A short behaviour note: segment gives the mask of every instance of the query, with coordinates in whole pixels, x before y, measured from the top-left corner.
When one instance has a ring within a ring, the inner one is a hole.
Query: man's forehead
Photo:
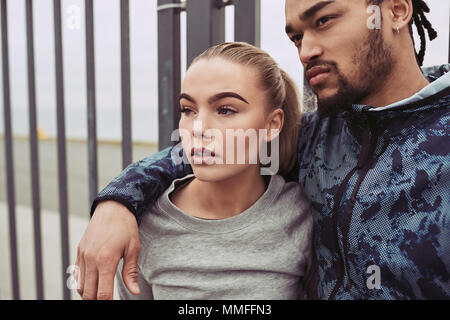
[[[344,3],[349,0],[285,0],[285,10],[286,18],[290,17],[293,18],[298,18],[301,14],[310,9],[316,7],[322,7],[331,4],[335,4]],[[350,1],[356,1],[352,0]]]
[[[291,26],[301,20],[306,20],[311,17],[317,12],[326,7],[334,5],[344,4],[348,2],[349,0],[285,0],[285,11],[287,31]],[[350,0],[351,1],[358,1],[356,0]]]

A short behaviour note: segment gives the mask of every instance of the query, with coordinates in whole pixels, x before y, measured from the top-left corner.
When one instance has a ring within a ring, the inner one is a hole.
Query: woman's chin
[[[235,176],[241,172],[244,171],[247,166],[235,165],[231,166],[214,164],[215,165],[192,165],[193,172],[196,178],[201,181],[206,182],[218,182],[226,180]]]

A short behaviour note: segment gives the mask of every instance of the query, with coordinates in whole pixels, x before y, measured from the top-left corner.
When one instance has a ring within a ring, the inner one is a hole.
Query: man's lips
[[[315,66],[306,71],[305,75],[311,86],[313,86],[319,84],[319,83],[324,81],[328,75],[330,71],[330,67],[324,66]]]

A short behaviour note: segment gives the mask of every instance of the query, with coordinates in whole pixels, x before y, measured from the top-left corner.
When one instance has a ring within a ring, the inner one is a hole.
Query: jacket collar
[[[450,64],[448,64],[435,66],[422,68],[423,75],[431,82],[421,90],[410,97],[397,102],[391,104],[387,106],[375,108],[368,106],[356,104],[352,105],[352,110],[357,112],[364,111],[378,112],[385,111],[393,111],[397,109],[402,108],[407,105],[413,105],[423,100],[427,100],[432,97],[437,95],[441,92],[445,90],[447,92],[450,87]]]

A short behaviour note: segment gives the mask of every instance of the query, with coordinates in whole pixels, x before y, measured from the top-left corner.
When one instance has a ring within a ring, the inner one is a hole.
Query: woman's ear
[[[280,108],[276,109],[270,113],[267,119],[266,126],[267,133],[266,134],[266,141],[269,142],[276,138],[280,133],[283,127],[284,123],[284,111]]]

